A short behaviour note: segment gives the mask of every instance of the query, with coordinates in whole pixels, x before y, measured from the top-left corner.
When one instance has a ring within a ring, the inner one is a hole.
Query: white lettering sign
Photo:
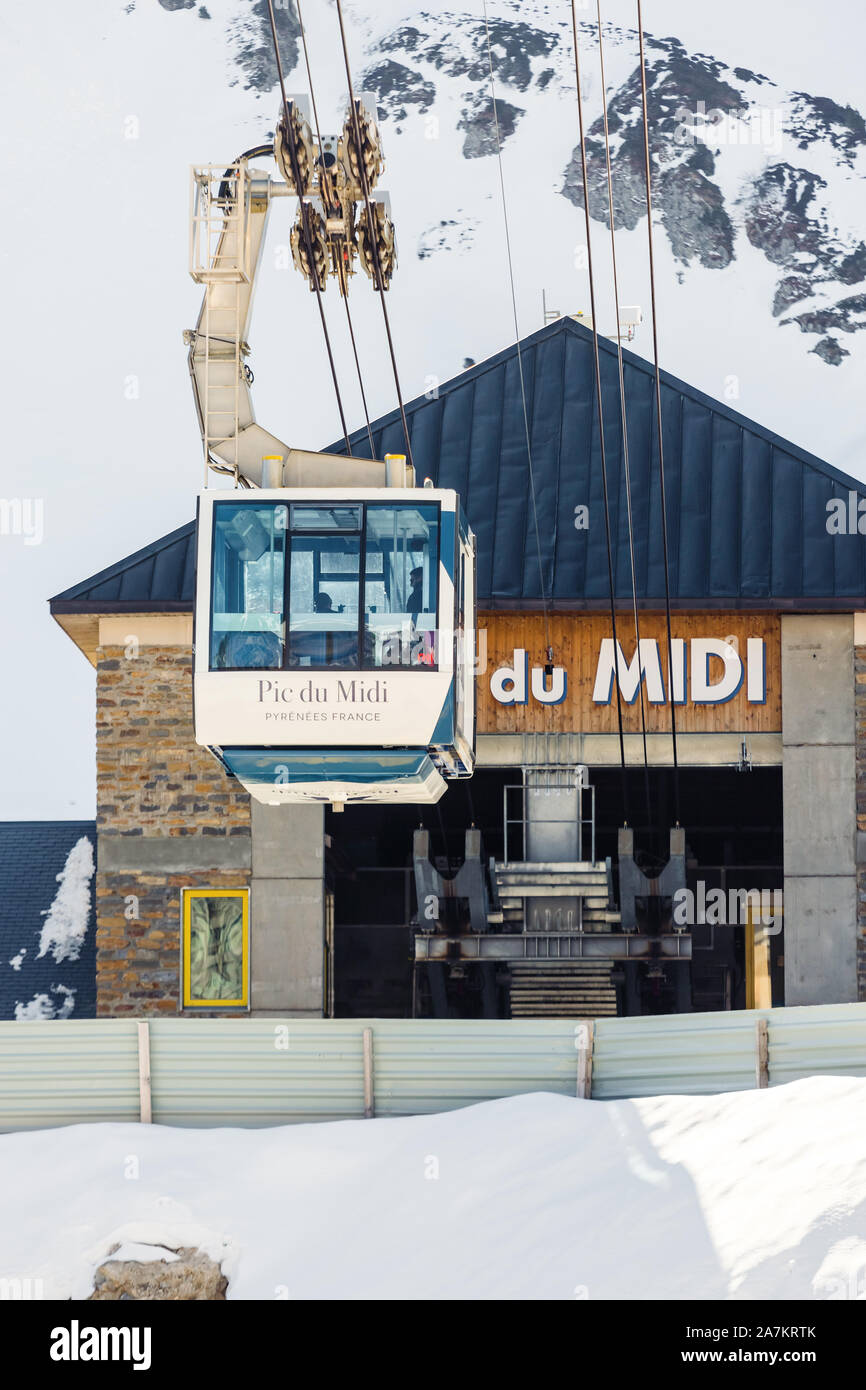
[[[758,638],[747,638],[745,661],[733,641],[714,637],[671,640],[671,694],[675,704],[721,704],[733,699],[745,684],[746,698],[750,704],[764,704],[767,697],[765,640]],[[601,641],[592,696],[593,703],[607,706],[614,697],[614,682],[617,678],[624,703],[633,704],[644,687],[649,704],[666,704],[669,698],[664,679],[662,655],[667,656],[667,642],[641,637],[638,650],[627,660],[621,645],[606,637]],[[568,672],[561,666],[530,665],[527,649],[514,649],[512,661],[496,668],[489,679],[492,696],[501,705],[528,705],[530,698],[544,706],[563,703],[568,693]]]
[[[558,705],[566,699],[568,684],[567,673],[564,667],[553,666],[548,674],[543,666],[533,666],[530,673],[528,652],[524,649],[514,649],[512,664],[496,668],[490,679],[490,689],[495,700],[504,705],[527,705],[530,688],[534,700],[545,705]]]
[[[658,643],[652,639],[642,639],[639,644],[639,658],[637,651],[630,665],[626,663],[621,644],[616,644],[616,663],[614,663],[614,644],[612,639],[603,639],[600,651],[593,697],[594,703],[609,704],[612,696],[615,667],[622,696],[625,702],[631,704],[637,699],[641,681],[645,679],[648,697],[651,703],[664,703],[666,698],[664,688]]]
[[[674,703],[685,704],[687,679],[690,675],[689,696],[692,703],[713,705],[728,702],[739,692],[745,678],[747,701],[761,705],[766,702],[766,662],[765,641],[760,638],[747,638],[745,664],[732,643],[720,638],[692,638],[689,647],[687,673],[686,642],[682,639],[672,639],[672,682]],[[614,675],[617,674],[623,701],[633,704],[644,681],[649,703],[665,703],[667,699],[662,672],[661,653],[668,644],[641,638],[639,661],[637,652],[628,664],[618,643],[615,662],[613,639],[602,639],[593,694],[595,704],[609,704],[613,696]]]

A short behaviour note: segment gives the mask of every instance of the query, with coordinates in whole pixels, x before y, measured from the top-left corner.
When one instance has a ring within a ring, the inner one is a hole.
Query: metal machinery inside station
[[[676,980],[678,1012],[689,1008],[691,933],[673,924],[673,894],[686,887],[685,832],[679,828],[670,831],[670,856],[658,874],[648,875],[635,860],[633,831],[620,830],[618,850],[619,908],[615,901],[612,858],[598,859],[595,850],[595,794],[586,768],[526,767],[520,782],[505,786],[503,793],[504,856],[501,861],[484,857],[479,830],[466,830],[464,862],[455,875],[446,876],[431,862],[429,832],[415,831],[413,859],[418,909],[413,956],[413,1011],[446,1018],[453,1011],[449,995],[456,984],[476,990],[482,1017],[497,1017],[507,1010],[511,1017],[611,1016],[617,1014],[617,984],[624,988],[626,1012],[640,1013],[640,976],[672,972]]]

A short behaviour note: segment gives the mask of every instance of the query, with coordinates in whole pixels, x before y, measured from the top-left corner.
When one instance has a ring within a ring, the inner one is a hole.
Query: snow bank
[[[433,1116],[248,1130],[182,1130],[158,1126],[100,1125],[0,1136],[0,1277],[42,1278],[46,1298],[86,1297],[96,1269],[113,1244],[196,1246],[222,1264],[230,1299],[368,1299],[839,1298],[866,1291],[866,1079],[821,1077],[763,1091],[707,1097],[666,1097],[602,1103],[538,1093]]]

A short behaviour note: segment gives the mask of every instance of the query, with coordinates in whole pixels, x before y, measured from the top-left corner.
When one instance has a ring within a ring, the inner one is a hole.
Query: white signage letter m
[[[630,664],[626,662],[620,643],[616,642],[616,672],[623,700],[629,704],[633,704],[638,695],[641,681],[645,679],[648,698],[651,703],[665,703],[666,698],[657,640],[640,638],[639,647]],[[597,704],[609,704],[612,698],[615,669],[613,640],[605,637],[601,644],[592,701]]]

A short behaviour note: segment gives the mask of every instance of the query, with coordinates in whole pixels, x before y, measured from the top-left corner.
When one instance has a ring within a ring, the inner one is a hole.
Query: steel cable
[[[290,149],[290,158],[301,215],[301,225],[304,236],[313,284],[315,291],[344,438],[348,454],[352,452],[330,340],[322,300],[322,292],[314,259],[309,222],[309,205],[305,202],[301,186],[300,172],[289,109],[274,13],[273,0],[267,0],[269,18],[282,102],[287,137]]]
[[[501,149],[501,140],[496,101],[494,75],[487,6],[486,0],[483,0],[483,7],[493,116],[497,150],[499,176],[515,338],[524,424],[538,563],[548,662],[552,662],[552,652],[547,595],[544,577],[530,436],[530,432],[523,367],[507,204]]]
[[[319,171],[320,189],[327,204],[331,201],[331,176],[324,159],[324,151],[312,76],[307,41],[300,0],[295,0],[301,35],[316,135],[320,154]],[[348,299],[348,282],[340,286],[345,308],[349,333],[351,342],[371,454],[371,458],[375,458],[375,450],[366,395]]]
[[[638,674],[645,789],[648,829],[652,827],[651,798],[650,793],[645,700],[642,674],[642,659],[636,579],[633,516],[623,355],[620,331],[620,316],[615,234],[615,222],[607,99],[604,60],[604,47],[601,12],[601,0],[596,0],[600,71],[602,94],[602,113],[605,148],[606,180],[607,184],[617,348],[623,459],[626,493],[629,551]],[[617,679],[620,672],[617,653]],[[588,201],[588,189],[584,198]]]
[[[619,645],[617,631],[614,577],[604,421],[593,265],[591,243],[591,229],[586,149],[577,21],[575,0],[571,0],[576,89],[579,126],[588,271],[599,435],[602,473],[604,515],[608,571],[612,636],[617,674],[616,684],[618,731],[620,750],[624,821],[627,825],[629,819],[627,775],[623,727],[622,696],[618,675],[618,659]]]
[[[645,173],[648,232],[648,242],[655,390],[664,571],[668,658],[668,682],[670,706],[674,778],[674,796],[676,825],[680,824],[680,787],[674,690],[673,685],[673,657],[667,517],[660,374],[658,343],[654,263],[652,193],[647,84],[641,0],[637,0],[637,9],[644,136]]]
[[[379,293],[399,407],[407,451],[407,459],[410,467],[414,467],[408,423],[405,411],[388,311],[385,296],[384,280],[382,274],[369,187],[363,156],[363,146],[351,72],[341,0],[335,0],[339,24],[348,89],[358,157],[360,181],[364,198],[375,276],[376,287]]]

